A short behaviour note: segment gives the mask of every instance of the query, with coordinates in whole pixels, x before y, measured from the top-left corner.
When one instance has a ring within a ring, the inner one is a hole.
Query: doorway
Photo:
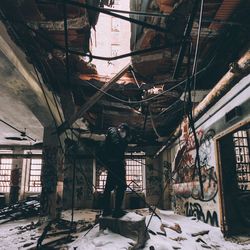
[[[222,231],[227,236],[238,235],[250,232],[250,155],[249,153],[250,149],[249,145],[250,137],[250,124],[238,127],[217,139],[218,159],[218,170],[220,193],[221,219]]]

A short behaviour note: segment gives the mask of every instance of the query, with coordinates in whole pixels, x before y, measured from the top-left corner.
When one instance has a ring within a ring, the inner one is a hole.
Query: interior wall
[[[195,161],[196,153],[193,133],[189,133],[188,121],[184,121],[182,128],[182,135],[176,143],[169,150],[175,151],[175,156],[172,162],[172,206],[175,212],[188,216],[194,216],[201,220],[214,226],[218,226],[220,221],[220,206],[218,196],[218,177],[216,172],[218,165],[215,158],[217,150],[214,138],[218,134],[240,122],[250,117],[250,100],[249,96],[250,86],[250,74],[237,84],[195,123],[196,131],[200,147],[199,150],[201,173],[204,196],[202,196],[197,168],[195,168]],[[226,120],[225,115],[237,106],[239,106],[241,111],[240,114],[233,116],[231,120]]]

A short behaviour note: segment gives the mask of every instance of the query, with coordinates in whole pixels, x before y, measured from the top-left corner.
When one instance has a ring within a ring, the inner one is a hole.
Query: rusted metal
[[[240,4],[240,0],[224,0],[217,12],[214,18],[214,19],[224,21],[228,20],[228,19],[238,5]],[[221,28],[224,25],[221,23],[216,23],[212,22],[209,27],[209,29],[213,30],[217,30]]]

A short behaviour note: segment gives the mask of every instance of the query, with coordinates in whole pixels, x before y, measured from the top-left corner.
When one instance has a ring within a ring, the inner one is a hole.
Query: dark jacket
[[[105,144],[107,161],[119,161],[123,162],[125,158],[125,156],[124,155],[128,144],[126,140],[121,138],[117,128],[113,127],[110,127],[107,132],[106,137]]]

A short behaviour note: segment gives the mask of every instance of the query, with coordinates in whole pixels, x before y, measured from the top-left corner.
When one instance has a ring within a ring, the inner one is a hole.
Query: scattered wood
[[[207,244],[203,239],[199,238],[195,240],[197,241],[195,242],[201,242],[205,244]]]
[[[4,208],[0,210],[0,224],[2,224],[6,223],[10,221],[19,219],[28,218],[39,214],[40,202],[36,200],[32,200],[30,201],[25,201],[19,202],[15,204]]]
[[[68,230],[54,231],[56,232],[47,233],[47,235],[45,236],[50,237],[57,236],[63,234],[67,234],[71,233],[71,230],[67,229]]]
[[[201,231],[196,233],[192,233],[191,236],[194,237],[198,236],[202,236],[209,233],[209,230],[203,230],[205,231]]]
[[[34,244],[33,242],[29,242],[27,243],[26,243],[22,246],[23,248],[28,247]]]
[[[169,238],[175,241],[182,241],[187,240],[187,238],[181,237],[178,237],[174,238]]]
[[[162,226],[173,230],[178,233],[182,233],[182,231],[180,225],[176,223],[175,224],[174,226],[171,226],[165,223],[163,223]]]
[[[205,244],[200,245],[204,248],[211,249],[213,248]]]

